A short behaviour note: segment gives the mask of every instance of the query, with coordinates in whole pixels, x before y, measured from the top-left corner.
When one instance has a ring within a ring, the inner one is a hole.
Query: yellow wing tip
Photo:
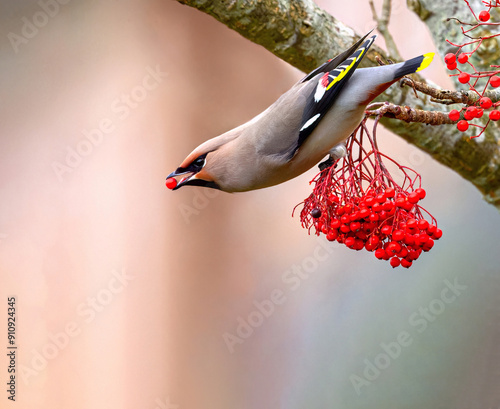
[[[433,59],[435,55],[434,51],[423,55],[423,59],[419,67],[416,72],[418,72],[428,67],[433,60]]]

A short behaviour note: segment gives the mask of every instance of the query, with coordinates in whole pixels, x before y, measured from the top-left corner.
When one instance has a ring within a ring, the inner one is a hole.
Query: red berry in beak
[[[174,178],[168,178],[166,181],[166,187],[169,189],[174,189],[177,185],[177,180]]]

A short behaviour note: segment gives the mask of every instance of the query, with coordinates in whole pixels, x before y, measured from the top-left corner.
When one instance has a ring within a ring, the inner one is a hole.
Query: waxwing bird
[[[229,192],[247,191],[277,185],[295,177],[310,169],[337,146],[345,141],[362,121],[367,105],[392,84],[404,76],[424,69],[431,63],[434,53],[428,53],[401,63],[368,68],[356,69],[375,39],[375,34],[367,39],[368,33],[350,48],[308,74],[261,114],[242,125],[203,143],[191,152],[175,171],[167,177],[167,186],[176,189],[188,185],[210,187]],[[182,176],[179,182],[171,178]]]

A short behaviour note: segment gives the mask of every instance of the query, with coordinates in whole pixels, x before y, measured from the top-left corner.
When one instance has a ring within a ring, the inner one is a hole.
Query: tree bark
[[[198,9],[210,15],[251,41],[261,45],[285,61],[306,73],[322,63],[350,46],[358,37],[354,31],[320,8],[311,0],[176,0],[181,3]],[[472,183],[483,193],[485,200],[500,209],[500,146],[496,135],[498,128],[496,124],[491,124],[482,140],[468,138],[472,135],[461,133],[452,125],[440,125],[434,126],[402,121],[385,117],[380,121],[384,126],[409,142],[432,155],[436,160],[455,171]],[[458,0],[407,0],[408,5],[430,29],[441,56],[455,49],[445,42],[446,38],[458,43],[462,41],[460,26],[456,21],[447,21],[448,17],[455,17],[465,21],[471,21],[472,17],[464,1]],[[418,99],[409,87],[392,86],[378,99],[424,111],[443,111],[443,105],[433,102],[429,96],[420,94]],[[499,61],[500,43],[494,38],[489,48],[473,61],[478,69],[487,70],[490,62]],[[377,65],[376,56],[389,57],[380,49],[374,46],[363,62],[365,66]],[[474,10],[482,10],[481,0],[471,0]],[[425,82],[422,78],[415,76],[421,81]]]

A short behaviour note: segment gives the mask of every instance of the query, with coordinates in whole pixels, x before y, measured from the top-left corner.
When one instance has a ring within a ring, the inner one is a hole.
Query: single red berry
[[[452,53],[449,53],[445,55],[444,60],[447,65],[454,63],[456,60],[456,55]]]
[[[401,262],[401,266],[405,268],[407,268],[411,267],[412,263],[413,262],[406,259],[402,259]]]
[[[364,219],[370,216],[370,211],[367,207],[363,208],[359,211],[359,217]]]
[[[407,256],[409,253],[408,249],[405,247],[403,247],[397,254],[398,257],[402,258],[407,257]]]
[[[489,113],[489,117],[492,121],[496,121],[500,120],[500,111],[498,110],[494,110]]]
[[[399,241],[398,242],[403,240],[405,236],[404,232],[401,230],[395,230],[392,235],[392,239],[395,241]]]
[[[386,188],[385,192],[385,196],[388,198],[393,198],[395,195],[395,189],[391,187],[387,188]]]
[[[418,251],[413,249],[409,251],[408,259],[413,260],[414,260],[418,259],[419,255]]]
[[[338,230],[334,229],[336,230],[330,230],[326,236],[327,240],[330,241],[334,241],[339,235]]]
[[[342,215],[340,219],[341,223],[346,224],[348,224],[350,222],[350,218],[349,216],[344,214],[345,215]]]
[[[477,109],[476,110],[475,118],[480,118],[482,117],[484,113],[483,109],[479,108]]]
[[[424,199],[426,196],[426,191],[422,188],[417,188],[415,191],[419,196],[420,199]]]
[[[427,229],[427,232],[431,235],[433,235],[435,232],[437,228],[435,225],[431,224],[430,224]]]
[[[360,216],[359,217],[359,212],[356,211],[352,213],[349,216],[350,220],[353,221],[359,220]]]
[[[371,222],[375,222],[379,220],[379,215],[376,213],[371,213],[369,217],[369,218]]]
[[[363,230],[368,233],[370,233],[375,229],[376,225],[375,223],[371,222],[365,222],[363,225]]]
[[[458,57],[458,62],[461,64],[465,64],[468,60],[468,55],[464,53],[461,53]]]
[[[174,178],[170,178],[166,179],[166,187],[169,189],[174,189],[177,185],[177,180]]]
[[[436,227],[436,231],[433,234],[433,238],[437,240],[438,239],[442,237],[442,233],[443,234],[441,229],[437,228]]]
[[[383,207],[384,211],[388,212],[392,210],[395,207],[394,202],[388,201],[387,201],[383,203]]]
[[[328,199],[331,203],[334,203],[339,204],[340,202],[340,201],[339,197],[338,197],[333,194],[329,194]]]
[[[391,234],[392,228],[391,226],[387,225],[386,225],[381,228],[381,232],[386,235],[387,235]]]
[[[384,249],[380,248],[375,251],[375,257],[379,259],[384,259],[386,256],[386,251]]]
[[[429,222],[424,219],[422,219],[418,221],[418,227],[422,230],[427,230],[429,226]]]
[[[341,224],[340,220],[336,219],[335,219],[331,221],[330,225],[332,229],[339,229],[341,225]]]
[[[448,117],[449,115],[450,120],[454,121],[458,121],[460,118],[460,112],[458,110],[454,109],[453,110],[449,112]]]
[[[413,204],[416,204],[420,199],[419,195],[418,193],[414,191],[415,192],[410,193],[408,197],[408,201]]]
[[[342,224],[340,228],[340,231],[343,233],[349,233],[351,231],[350,226],[351,225],[346,224]]]
[[[375,246],[373,246],[367,242],[366,241],[365,248],[366,250],[371,252],[375,250]]]
[[[469,128],[469,124],[466,120],[462,120],[457,123],[457,129],[462,132],[464,132]],[[491,112],[490,114],[490,119],[491,117]],[[492,112],[494,112],[493,110]]]
[[[418,225],[416,220],[412,218],[411,218],[407,220],[406,225],[407,230],[409,230],[416,229]]]
[[[475,118],[476,110],[474,107],[468,107],[464,114],[464,119],[467,121],[469,121]]]
[[[430,238],[423,244],[422,248],[424,252],[430,251],[434,245],[434,240]]]
[[[483,109],[487,109],[491,107],[492,106],[492,102],[490,98],[486,97],[482,97],[480,100],[480,105]]]
[[[375,203],[372,208],[373,211],[377,213],[378,213],[383,210],[382,205],[379,203]]]
[[[346,214],[350,214],[352,212],[353,208],[354,207],[350,204],[346,204],[344,207],[344,213]]]
[[[470,75],[468,73],[464,72],[461,72],[458,77],[458,81],[463,84],[468,83],[470,79]]]
[[[405,203],[405,204],[403,208],[407,211],[411,211],[414,205],[415,204],[412,204],[408,199]]]
[[[374,247],[378,245],[380,241],[379,237],[374,235],[368,239],[368,243],[372,246]]]
[[[361,230],[356,232],[356,236],[363,241],[363,243],[366,241],[367,237],[367,233],[365,231]]]
[[[481,22],[487,22],[490,18],[490,13],[488,11],[484,10],[480,12],[478,17]]]
[[[347,237],[345,240],[344,244],[348,247],[350,247],[354,246],[355,242],[355,238],[353,237]]]
[[[393,255],[401,251],[401,246],[398,242],[392,241],[388,243],[385,250],[386,250],[386,252],[392,255]]]
[[[370,207],[374,205],[375,201],[373,197],[371,196],[369,197],[367,197],[365,201],[366,206]]]
[[[364,248],[364,244],[363,240],[359,239],[356,239],[354,244],[353,247],[355,250],[359,251],[363,249]]]
[[[397,207],[404,207],[406,203],[406,198],[402,197],[400,197],[396,199],[395,203]]]
[[[448,70],[453,71],[457,68],[457,64],[456,62],[452,62],[454,63],[447,64],[447,68]]]
[[[394,268],[398,267],[400,264],[400,259],[397,257],[395,256],[390,259],[390,265]]]
[[[355,232],[360,230],[361,226],[362,225],[358,222],[352,222],[351,224],[350,222],[350,227],[351,231]]]
[[[424,233],[420,233],[419,236],[418,240],[420,244],[421,245],[422,245],[427,242],[427,241],[430,238],[428,234]]]
[[[495,88],[500,86],[500,77],[496,75],[495,75],[490,78],[490,82],[491,86]]]
[[[378,203],[384,203],[386,199],[386,197],[385,193],[381,193],[377,195],[376,198],[375,198]]]

